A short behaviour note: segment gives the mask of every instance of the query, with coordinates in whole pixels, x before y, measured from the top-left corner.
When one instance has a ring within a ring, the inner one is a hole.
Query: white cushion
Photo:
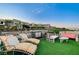
[[[50,39],[56,39],[58,36],[55,35],[53,36],[54,35],[50,36]]]
[[[35,35],[35,37],[41,37],[41,32],[36,32]]]
[[[1,41],[0,39],[0,43],[1,45]]]
[[[63,40],[66,39],[70,39],[67,37],[62,37],[58,38]]]
[[[26,34],[19,34],[23,39],[24,40],[28,40],[29,39]]]
[[[19,42],[17,37],[12,35],[9,35],[7,41],[9,45],[17,45]]]

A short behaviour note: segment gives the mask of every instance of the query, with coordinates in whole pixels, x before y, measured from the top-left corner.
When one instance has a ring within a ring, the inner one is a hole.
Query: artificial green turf
[[[36,55],[79,55],[79,42],[76,42],[72,40],[68,40],[70,41],[66,43],[64,42],[65,43],[55,42],[55,43],[47,41],[48,40],[42,39],[41,40],[41,41],[39,45],[38,44],[38,48],[36,52]]]

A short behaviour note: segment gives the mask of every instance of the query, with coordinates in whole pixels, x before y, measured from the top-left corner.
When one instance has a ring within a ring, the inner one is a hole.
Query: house
[[[18,31],[19,30],[23,29],[23,22],[19,20],[13,19],[13,25],[17,27]]]
[[[5,26],[5,20],[1,19],[0,20],[0,30],[4,30]]]
[[[50,24],[36,24],[32,23],[31,25],[30,23],[31,29],[35,29],[39,30],[46,29],[47,30],[51,27]]]
[[[0,19],[0,26],[4,26],[5,25],[5,21],[2,19]]]
[[[18,29],[23,29],[23,25],[21,24],[24,24],[20,21],[15,19],[10,20],[12,19],[0,19],[0,27],[1,29],[8,28],[16,27]]]

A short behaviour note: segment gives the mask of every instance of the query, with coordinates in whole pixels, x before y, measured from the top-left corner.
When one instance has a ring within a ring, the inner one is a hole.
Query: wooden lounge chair
[[[22,33],[18,35],[22,38],[22,41],[26,41],[31,42],[35,44],[39,44],[40,40],[38,39],[32,38],[28,38],[26,34]]]
[[[9,45],[7,41],[8,37],[9,36],[0,36],[1,41],[4,43],[7,50],[8,51],[12,50],[13,48],[14,50],[14,46]]]
[[[17,50],[18,49],[22,50],[32,53],[30,54],[34,54],[37,48],[37,46],[33,44],[27,43],[21,43],[19,44],[18,44],[15,46]]]
[[[17,50],[15,49],[20,50],[22,50],[28,52],[32,54],[34,54],[37,48],[37,45],[33,45],[35,44],[24,42],[26,43],[19,43],[19,41],[17,41],[18,39],[16,36],[10,35],[12,36],[0,36],[0,38],[4,43],[7,50],[8,51]],[[14,43],[16,41],[18,42]],[[14,39],[13,40],[13,38],[14,38]]]

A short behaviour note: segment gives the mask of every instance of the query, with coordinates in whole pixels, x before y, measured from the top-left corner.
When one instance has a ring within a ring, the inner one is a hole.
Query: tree
[[[59,34],[60,30],[59,28],[54,28],[56,27],[52,28],[48,31],[56,34]]]

